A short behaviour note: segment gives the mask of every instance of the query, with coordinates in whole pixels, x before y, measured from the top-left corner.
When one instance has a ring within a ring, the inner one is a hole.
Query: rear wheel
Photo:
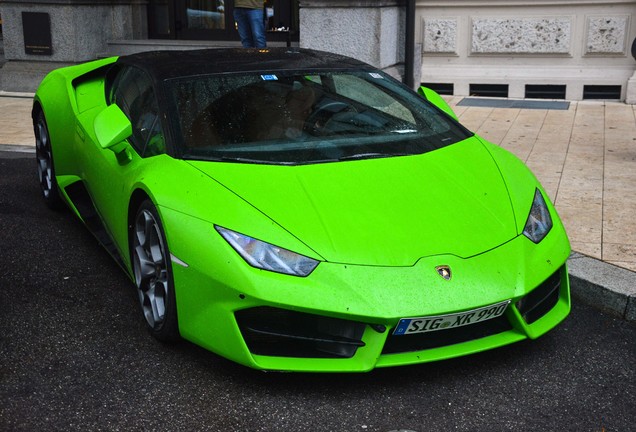
[[[54,170],[51,141],[44,113],[41,110],[37,115],[34,124],[34,130],[36,142],[36,149],[37,171],[38,177],[43,198],[48,207],[54,209],[58,209],[62,207],[62,201],[59,192]]]
[[[173,277],[171,271],[171,263],[168,248],[160,218],[156,209],[151,201],[147,200],[142,203],[137,211],[132,229],[132,251],[134,276],[141,308],[148,327],[153,336],[159,340],[167,342],[177,341],[179,337]]]

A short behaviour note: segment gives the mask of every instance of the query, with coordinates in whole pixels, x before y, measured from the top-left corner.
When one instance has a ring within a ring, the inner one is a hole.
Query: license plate
[[[505,311],[511,300],[509,300],[499,303],[472,310],[454,314],[443,315],[414,318],[405,318],[400,320],[393,334],[396,335],[405,335],[429,332],[450,329],[478,323],[501,316]]]

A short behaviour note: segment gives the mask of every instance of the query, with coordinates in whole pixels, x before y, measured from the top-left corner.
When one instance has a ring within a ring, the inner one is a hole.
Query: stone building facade
[[[436,1],[418,1],[418,23],[423,55],[422,82],[452,84],[454,93],[463,95],[492,93],[516,98],[553,95],[557,98],[575,100],[599,98],[624,100],[627,95],[628,83],[634,73],[636,62],[631,54],[631,45],[636,36],[636,2],[625,0],[574,1],[570,0],[470,0]]]
[[[631,54],[631,46],[636,36],[636,0],[267,0],[272,10],[283,10],[293,39],[288,37],[287,44],[330,51],[352,56],[372,64],[400,78],[405,75],[406,46],[414,46],[412,74],[416,85],[424,83],[442,93],[466,96],[470,95],[521,98],[530,97],[574,100],[591,99],[625,100],[636,104],[636,61]],[[239,46],[228,11],[232,1],[216,0],[214,14],[226,12],[225,30],[179,32],[184,13],[175,9],[177,4],[197,5],[198,1],[153,0],[1,0],[0,5],[5,63],[0,70],[0,91],[32,91],[47,71],[56,67],[101,57],[154,49],[198,48],[204,46]],[[52,53],[48,55],[29,54],[25,49],[23,18],[25,12],[47,13],[50,18]],[[156,26],[166,17],[164,36],[157,36]],[[406,30],[410,21],[414,32],[407,35]],[[269,45],[284,45],[280,38]],[[194,34],[198,40],[188,39]]]

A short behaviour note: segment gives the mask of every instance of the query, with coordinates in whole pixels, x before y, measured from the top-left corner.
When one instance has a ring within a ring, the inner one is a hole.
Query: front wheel
[[[176,304],[170,257],[164,231],[156,208],[151,201],[147,200],[142,203],[137,211],[132,229],[132,252],[134,276],[141,308],[148,327],[151,333],[156,339],[166,342],[173,342],[179,339]]]
[[[36,142],[36,149],[37,171],[41,192],[47,206],[52,209],[61,209],[62,203],[57,184],[53,162],[52,147],[48,127],[44,114],[41,110],[37,115],[34,121],[34,131]]]

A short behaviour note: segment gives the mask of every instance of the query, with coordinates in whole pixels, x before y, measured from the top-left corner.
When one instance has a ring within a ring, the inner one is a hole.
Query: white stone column
[[[636,71],[635,71],[631,78],[628,80],[627,87],[626,98],[625,102],[628,104],[636,105]]]
[[[627,84],[626,97],[625,102],[628,104],[636,105],[636,70],[629,80],[628,80]],[[631,48],[631,54],[636,62],[636,38],[634,38]]]

